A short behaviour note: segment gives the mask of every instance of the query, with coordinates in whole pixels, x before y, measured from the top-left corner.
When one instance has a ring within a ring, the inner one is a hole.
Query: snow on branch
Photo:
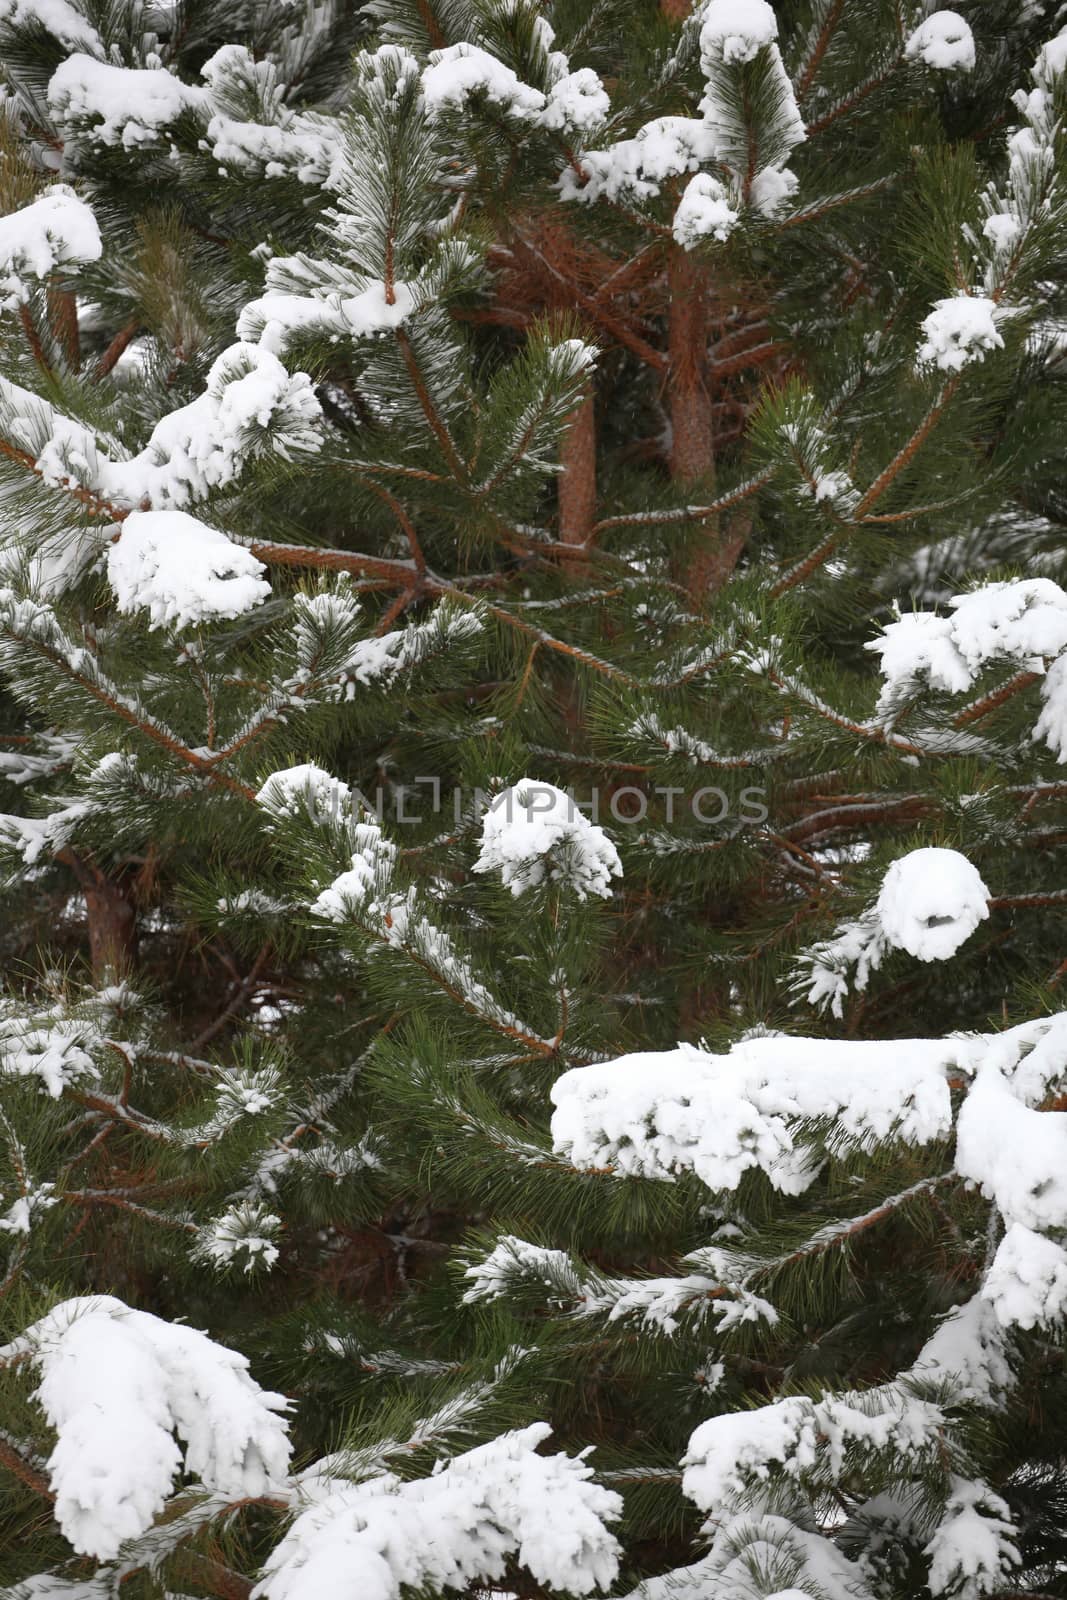
[[[319,1600],[324,1594],[342,1600],[399,1600],[402,1589],[457,1590],[502,1579],[511,1560],[523,1565],[539,1585],[581,1596],[610,1586],[617,1573],[619,1549],[607,1525],[621,1514],[621,1497],[596,1483],[582,1457],[536,1453],[551,1431],[547,1424],[535,1424],[454,1458],[429,1478],[407,1483],[390,1474],[352,1485],[325,1477],[305,1489],[314,1498],[267,1560],[264,1578],[253,1592],[253,1600]]]
[[[27,206],[0,219],[0,309],[8,309],[25,300],[28,292],[24,279],[45,280],[59,269],[94,262],[102,255],[101,237],[93,211],[67,184],[56,184]]]
[[[35,1397],[59,1437],[47,1464],[57,1522],[76,1551],[109,1561],[126,1541],[145,1532],[164,1505],[180,1470],[232,1498],[262,1496],[277,1491],[287,1478],[290,1447],[282,1414],[289,1405],[283,1396],[262,1390],[249,1375],[247,1359],[192,1329],[132,1309],[109,1295],[66,1300],[0,1352],[0,1361],[29,1358],[42,1376]]]
[[[224,533],[179,510],[131,512],[124,522],[119,540],[110,547],[107,560],[108,576],[121,613],[147,609],[152,629],[164,627],[182,628],[221,618],[234,618],[255,608],[270,594],[270,586],[261,576],[265,568],[249,551],[233,543]]]
[[[481,851],[472,869],[480,874],[500,870],[502,883],[516,896],[547,881],[563,881],[583,900],[589,896],[610,897],[610,878],[623,876],[618,853],[603,829],[587,821],[573,797],[546,782],[528,779],[504,790],[489,806],[483,819]]]
[[[205,392],[192,402],[166,415],[156,424],[144,448],[131,458],[125,456],[117,439],[100,439],[92,429],[62,415],[43,399],[7,380],[0,378],[0,427],[7,438],[31,457],[33,468],[46,483],[100,497],[98,509],[183,507],[232,482],[252,459],[272,455],[287,459],[321,449],[320,408],[306,373],[289,374],[275,355],[261,347],[240,342],[223,351],[210,368]]]
[[[884,681],[877,708],[886,725],[893,721],[908,698],[924,687],[955,695],[970,690],[986,667],[1004,663],[1045,678],[1041,689],[1044,707],[1034,730],[1062,760],[1067,760],[1067,593],[1049,578],[1030,578],[987,583],[949,600],[950,616],[931,612],[908,612],[883,628],[880,636],[865,646],[879,657]]]
[[[952,10],[939,10],[924,19],[908,38],[905,47],[905,55],[935,70],[945,72],[971,72],[976,62],[975,42],[970,26],[962,16]]]
[[[903,950],[924,963],[949,959],[988,916],[989,892],[974,866],[958,851],[932,847],[912,851],[890,864],[875,903],[856,918],[840,926],[829,940],[819,943],[799,958],[794,988],[805,993],[809,1004],[841,1018],[849,986],[849,970],[855,968],[853,983],[856,991],[865,991],[870,977],[891,950]]]
[[[953,1124],[949,1079],[974,1079],[959,1115],[957,1172],[985,1189],[1010,1219],[1036,1228],[1067,1225],[1067,1114],[1034,1110],[1067,1074],[1067,1012],[994,1034],[888,1041],[856,1041],[777,1036],[746,1039],[721,1056],[684,1044],[672,1051],[637,1054],[567,1072],[552,1087],[554,1149],[580,1169],[605,1169],[669,1181],[679,1172],[692,1171],[711,1189],[734,1190],[745,1172],[757,1167],[784,1193],[803,1193],[824,1159],[803,1126],[814,1118],[831,1125],[826,1143],[867,1149],[892,1138],[917,1147],[947,1137]]]

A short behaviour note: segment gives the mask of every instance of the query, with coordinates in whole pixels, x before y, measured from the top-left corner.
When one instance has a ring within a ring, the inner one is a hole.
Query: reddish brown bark
[[[585,545],[589,540],[595,520],[597,499],[595,402],[591,385],[587,385],[582,399],[570,416],[561,439],[560,452],[562,471],[558,481],[559,509],[559,536],[562,543],[573,545]]]
[[[670,458],[671,476],[684,484],[713,477],[715,463],[712,400],[708,382],[707,363],[710,288],[706,267],[679,246],[672,246],[668,271],[670,301],[668,389],[672,436]]]

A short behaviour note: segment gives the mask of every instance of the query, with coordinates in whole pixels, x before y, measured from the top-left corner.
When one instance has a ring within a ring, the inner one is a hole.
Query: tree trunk
[[[94,982],[101,984],[119,981],[133,966],[136,944],[136,916],[134,906],[118,883],[98,874],[93,883],[85,887],[87,907],[91,965]]]
[[[559,478],[559,532],[561,542],[571,545],[584,545],[588,542],[595,519],[597,498],[595,401],[592,386],[587,383],[582,400],[569,417],[561,439],[560,457],[563,470]]]
[[[712,401],[707,379],[708,303],[710,286],[706,267],[679,246],[671,246],[669,269],[670,317],[668,357],[668,385],[671,432],[670,468],[672,477],[683,484],[705,479],[709,492],[713,487],[715,466]]]

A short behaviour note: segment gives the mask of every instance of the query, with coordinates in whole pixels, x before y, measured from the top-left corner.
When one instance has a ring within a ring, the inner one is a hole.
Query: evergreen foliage
[[[1047,0],[981,0],[950,13],[906,0],[593,0],[256,1],[0,0],[0,761],[5,971],[0,1016],[0,1600],[355,1597],[484,1590],[739,1600],[1067,1597],[1064,1324],[1067,1302],[1067,1047],[1062,814],[1067,733],[1063,359],[1067,8]]]

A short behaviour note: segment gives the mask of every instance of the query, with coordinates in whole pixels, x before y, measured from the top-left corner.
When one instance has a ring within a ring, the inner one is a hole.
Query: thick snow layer
[[[108,552],[108,574],[120,611],[128,613],[143,609],[149,612],[151,628],[183,628],[244,614],[265,601],[271,589],[262,576],[264,567],[249,551],[233,543],[224,533],[179,510],[131,512],[123,523],[120,537]]]
[[[917,353],[917,364],[921,367],[932,365],[945,372],[958,373],[974,361],[982,362],[987,351],[1003,348],[1004,342],[997,325],[997,306],[993,300],[985,296],[961,293],[938,301],[921,325],[925,338]]]
[[[27,293],[23,280],[28,277],[42,281],[61,268],[93,262],[100,258],[102,251],[101,237],[93,211],[69,186],[56,183],[28,206],[0,218],[0,306],[14,304],[24,299]]]
[[[166,69],[133,69],[111,64],[85,54],[74,54],[61,64],[51,78],[47,93],[49,110],[59,129],[69,134],[86,129],[96,143],[133,149],[157,143],[162,130],[176,122],[183,112],[202,108],[206,92],[184,83]]]
[[[999,1322],[1006,1327],[1032,1328],[1039,1325],[1050,1326],[1063,1318],[1067,1305],[1067,1253],[1059,1243],[1014,1222],[1007,1230],[997,1249],[993,1262],[981,1287],[981,1296],[992,1304]]]
[[[986,1196],[994,1201],[1008,1223],[1018,1222],[1034,1230],[1067,1228],[1067,1112],[1039,1111],[1020,1102],[1006,1078],[989,1064],[979,1072],[958,1114],[956,1167],[960,1174],[978,1184]]]
[[[77,1552],[109,1561],[125,1541],[144,1532],[163,1507],[183,1460],[175,1434],[184,1444],[184,1469],[209,1487],[236,1498],[260,1496],[278,1487],[287,1476],[290,1447],[281,1413],[289,1403],[281,1396],[261,1389],[248,1375],[246,1358],[211,1341],[205,1334],[132,1309],[110,1296],[66,1300],[0,1354],[27,1354],[38,1366],[42,1377],[35,1396],[59,1438],[47,1465],[60,1527]]]
[[[683,1460],[683,1492],[702,1509],[711,1510],[739,1496],[751,1481],[766,1481],[773,1466],[786,1467],[794,1473],[811,1468],[816,1460],[817,1440],[815,1407],[806,1397],[789,1397],[754,1410],[731,1412],[707,1420],[692,1433]]]
[[[481,47],[465,41],[432,52],[422,78],[423,97],[428,113],[433,117],[448,110],[461,111],[473,94],[483,96],[487,102],[522,120],[537,118],[546,107],[545,94],[520,81],[514,71]]]
[[[834,1118],[841,1137],[864,1146],[893,1136],[918,1145],[944,1137],[951,1127],[951,1106],[944,1065],[953,1047],[930,1040],[853,1042],[792,1038],[760,1038],[741,1042],[723,1057],[682,1044],[675,1051],[634,1054],[594,1066],[572,1069],[554,1083],[552,1130],[555,1149],[579,1168],[604,1168],[661,1179],[692,1169],[711,1189],[735,1189],[745,1171],[758,1166],[785,1193],[799,1193],[810,1184],[820,1164],[795,1147],[791,1129],[807,1118]]]
[[[406,1483],[390,1474],[353,1484],[326,1479],[308,1487],[316,1501],[300,1515],[268,1559],[263,1580],[253,1592],[253,1600],[397,1600],[403,1589],[434,1592],[501,1580],[512,1560],[527,1570],[538,1585],[580,1596],[609,1586],[617,1575],[619,1546],[605,1524],[618,1518],[622,1505],[619,1495],[592,1482],[592,1471],[581,1458],[535,1453],[550,1432],[547,1424],[534,1424],[453,1459],[428,1478]]]
[[[906,57],[920,60],[929,67],[942,71],[972,71],[976,60],[975,42],[969,25],[963,17],[951,10],[939,10],[925,19],[908,38],[905,47]]]
[[[709,173],[696,173],[690,180],[675,211],[672,228],[674,238],[684,249],[690,249],[702,240],[711,238],[724,243],[739,221],[739,212],[731,206],[729,192],[719,180]]]
[[[487,810],[483,820],[481,852],[473,867],[476,872],[500,871],[503,884],[516,896],[546,881],[566,881],[582,900],[591,895],[606,897],[611,893],[611,878],[623,875],[616,849],[602,828],[588,821],[573,798],[551,784],[537,780],[524,780],[497,796]]]
[[[700,46],[705,72],[710,73],[717,64],[736,65],[752,60],[758,51],[777,40],[778,28],[774,10],[767,0],[711,0],[704,13],[700,36]]]
[[[911,1454],[922,1450],[944,1424],[944,1413],[938,1406],[913,1396],[903,1385],[891,1382],[868,1390],[835,1395],[825,1391],[819,1401],[796,1395],[747,1411],[725,1413],[705,1421],[692,1433],[683,1461],[683,1492],[702,1509],[718,1513],[737,1504],[752,1486],[766,1482],[775,1470],[795,1479],[813,1467],[820,1456],[833,1482],[841,1478],[852,1446]]]
[[[958,851],[940,848],[921,848],[893,862],[886,873],[875,908],[887,943],[925,962],[944,960],[952,956],[988,915],[989,892],[975,867]]]

